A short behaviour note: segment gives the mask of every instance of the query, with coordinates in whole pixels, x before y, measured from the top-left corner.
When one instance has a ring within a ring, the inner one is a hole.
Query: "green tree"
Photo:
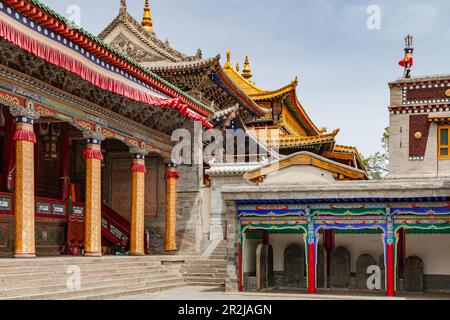
[[[388,174],[389,156],[388,148],[389,146],[389,129],[388,127],[383,131],[383,136],[381,140],[381,145],[382,149],[375,153],[363,158],[364,164],[366,168],[368,175],[370,179],[379,180],[384,178]]]

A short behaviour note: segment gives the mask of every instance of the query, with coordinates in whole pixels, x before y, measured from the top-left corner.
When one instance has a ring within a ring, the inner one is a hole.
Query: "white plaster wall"
[[[268,176],[262,184],[263,185],[276,185],[290,183],[297,183],[312,181],[325,181],[334,182],[335,180],[332,173],[323,169],[307,165],[295,165],[273,173],[269,174]]]
[[[351,271],[356,273],[356,260],[360,255],[365,254],[370,254],[375,260],[378,265],[379,258],[383,253],[383,243],[381,234],[350,235],[336,234],[335,237],[335,247],[342,246],[346,247],[349,251],[351,256]]]
[[[296,166],[292,166],[276,172],[269,174],[265,180],[262,184],[265,185],[276,185],[290,183],[298,183],[310,181],[327,181],[334,182],[334,178],[332,173],[330,172],[316,167],[303,165]]]
[[[409,160],[409,118],[410,114],[390,115],[389,167],[390,170],[389,177],[393,178],[424,177],[436,177],[441,170],[443,175],[447,170],[450,175],[450,160],[439,161],[439,167],[438,169],[437,150],[437,125],[433,122],[430,128],[425,155],[423,161],[413,161]]]
[[[422,235],[408,234],[406,237],[406,257],[414,255],[418,256],[423,260],[424,266],[424,273],[430,275],[450,275],[450,235]]]
[[[389,147],[390,159],[389,166],[390,170],[389,177],[394,178],[436,177],[450,177],[450,160],[438,160],[437,156],[438,150],[437,143],[438,145],[438,127],[436,123],[431,123],[424,160],[422,161],[413,161],[409,160],[409,118],[410,114],[390,115],[390,142]]]

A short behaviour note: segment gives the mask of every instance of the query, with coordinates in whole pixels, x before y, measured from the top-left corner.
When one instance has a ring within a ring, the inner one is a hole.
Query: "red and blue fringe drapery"
[[[181,115],[185,116],[193,120],[201,122],[203,126],[209,129],[213,127],[206,118],[195,113],[185,104],[181,102],[178,98],[168,99],[161,98],[145,92],[136,89],[99,73],[72,57],[61,52],[54,48],[42,43],[19,31],[4,21],[0,21],[0,36],[24,50],[46,61],[73,73],[85,80],[100,88],[104,89],[140,102],[159,107],[177,109]]]

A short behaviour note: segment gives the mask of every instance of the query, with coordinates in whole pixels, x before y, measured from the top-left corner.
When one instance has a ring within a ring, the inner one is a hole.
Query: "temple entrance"
[[[409,293],[438,292],[450,292],[450,272],[447,266],[450,264],[450,254],[448,247],[450,240],[450,229],[434,230],[412,229],[407,229],[405,234],[404,251],[405,252],[401,270],[399,290]]]
[[[94,132],[89,133],[80,126],[52,118],[41,117],[22,126],[28,125],[27,131],[21,129],[20,136],[35,142],[28,151],[34,160],[32,165],[24,169],[22,159],[16,159],[16,138],[19,118],[14,118],[7,108],[2,108],[0,122],[0,147],[2,147],[0,195],[0,257],[11,257],[15,251],[15,229],[17,218],[15,214],[15,203],[18,194],[22,194],[25,187],[33,195],[34,205],[29,208],[33,214],[22,234],[32,234],[34,239],[30,246],[36,256],[79,255],[92,253],[96,256],[108,254],[124,254],[142,255],[150,252],[151,235],[149,230],[145,230],[145,219],[166,219],[166,198],[176,191],[177,172],[175,168],[166,166],[164,160],[159,153],[149,153],[138,145],[112,138],[106,139]],[[21,186],[16,185],[18,168],[20,168]],[[168,178],[173,186],[164,193]],[[174,228],[169,235],[174,239]],[[34,186],[28,183],[31,176]],[[166,248],[176,248],[174,244]],[[175,212],[173,207],[170,212]]]

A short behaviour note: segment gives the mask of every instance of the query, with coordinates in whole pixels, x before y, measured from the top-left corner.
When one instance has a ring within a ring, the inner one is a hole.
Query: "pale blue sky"
[[[219,0],[150,0],[156,35],[165,41],[167,37],[173,47],[187,54],[194,54],[199,47],[206,58],[220,53],[224,60],[227,48],[231,49],[233,63],[239,61],[242,65],[245,55],[249,55],[254,78],[257,85],[266,89],[276,89],[288,83],[298,75],[300,82],[298,93],[301,102],[318,127],[326,126],[330,131],[336,128],[342,129],[336,140],[339,144],[354,145],[365,155],[377,151],[380,147],[380,141],[384,127],[388,125],[388,111],[389,99],[388,82],[402,76],[402,69],[396,64],[403,56],[403,38],[408,32],[415,36],[415,65],[412,75],[421,75],[450,73],[450,64],[448,58],[450,51],[450,1],[446,0]],[[81,9],[81,25],[96,35],[118,14],[119,0],[40,0],[64,15],[70,5],[78,5]],[[369,30],[365,24],[369,16],[366,12],[368,5],[379,5],[381,12],[381,30]],[[129,10],[140,22],[144,0],[127,0]]]

